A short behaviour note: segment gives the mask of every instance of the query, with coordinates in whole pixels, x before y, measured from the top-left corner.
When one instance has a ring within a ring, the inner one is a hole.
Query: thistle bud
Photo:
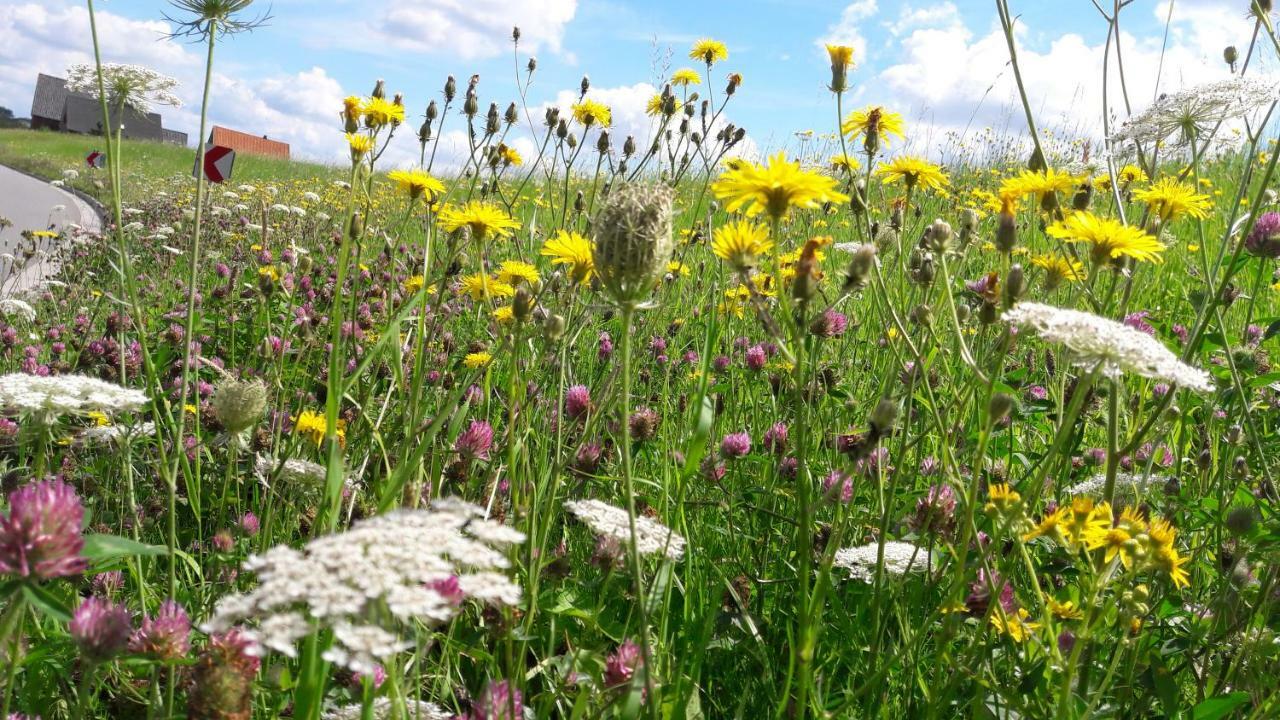
[[[1004,287],[1004,301],[1005,307],[1011,307],[1015,304],[1025,291],[1026,287],[1024,271],[1020,264],[1016,263],[1011,266],[1006,276]]]
[[[892,432],[899,414],[899,407],[897,402],[888,398],[881,398],[867,420],[871,434],[878,438],[888,434]]]
[[[629,158],[637,151],[636,142],[634,136],[628,135],[624,141],[623,150],[623,154],[624,158]]]
[[[947,252],[950,248],[953,235],[952,229],[950,225],[941,219],[936,219],[933,224],[929,227],[927,233],[928,243],[931,250],[936,253],[940,253]]]
[[[578,141],[575,134],[569,133],[565,140],[566,144],[569,149],[573,149],[577,147]]]
[[[257,424],[265,413],[267,401],[267,392],[265,384],[259,379],[244,381],[227,378],[215,387],[212,399],[212,404],[215,416],[228,433],[235,435]]]
[[[382,79],[378,79],[375,84],[375,86],[371,93],[371,96],[378,99],[385,99],[385,81]]]
[[[509,126],[516,124],[518,121],[518,114],[516,106],[514,102],[511,102],[506,110],[504,114],[504,121]]]
[[[569,133],[568,126],[564,119],[560,118],[556,124],[556,132],[557,138],[563,141],[568,137]]]
[[[474,92],[468,92],[464,101],[463,108],[464,114],[469,118],[474,118],[478,111],[478,98]]]
[[[970,306],[966,304],[961,304],[956,306],[955,311],[956,311],[957,321],[961,324],[966,323],[970,317],[972,312]]]
[[[549,343],[557,343],[563,338],[566,327],[566,321],[564,317],[559,315],[550,315],[543,321],[543,336],[545,341]]]
[[[581,80],[580,87],[580,98],[585,97],[590,87],[590,81],[588,76],[584,75]]]
[[[512,301],[512,313],[517,322],[523,323],[529,319],[533,311],[535,303],[535,299],[529,287],[524,283],[520,283],[516,289]]]
[[[456,82],[454,77],[451,75],[447,77],[443,92],[446,102],[452,102],[456,95]]]
[[[1007,393],[999,392],[993,395],[988,405],[988,413],[990,421],[993,424],[1000,422],[1012,412],[1016,405],[1016,399]]]
[[[610,136],[608,130],[601,130],[597,139],[596,150],[602,155],[610,153]]]
[[[432,136],[431,120],[424,120],[419,129],[418,133],[418,137],[420,144],[424,145],[431,140]]]
[[[910,314],[910,319],[916,324],[927,327],[932,323],[932,311],[930,306],[926,304],[921,304],[914,307]]]
[[[500,120],[498,110],[496,103],[491,103],[486,116],[486,126],[485,131],[487,135],[493,135],[500,131]]]
[[[1016,247],[1017,241],[1017,229],[1016,220],[1013,215],[1009,212],[1002,210],[998,217],[997,224],[997,230],[995,242],[996,247],[1000,252],[1008,254]]]
[[[593,255],[596,270],[605,289],[619,305],[634,305],[646,295],[661,276],[672,253],[672,197],[670,189],[664,186],[648,186],[637,184],[627,184],[613,190],[592,223],[595,239]]]

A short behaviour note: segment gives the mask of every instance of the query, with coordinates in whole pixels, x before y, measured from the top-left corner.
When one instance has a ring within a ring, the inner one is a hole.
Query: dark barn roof
[[[32,104],[31,117],[61,122],[68,93],[63,79],[39,73],[37,80]]]
[[[67,98],[63,120],[63,129],[70,132],[83,133],[100,133],[102,119],[101,104],[97,99],[77,93],[70,93]],[[126,108],[123,114],[123,128],[122,135],[127,138],[158,141],[162,140],[161,116],[156,113],[142,113]],[[113,108],[111,115],[111,122],[113,127],[120,121]]]

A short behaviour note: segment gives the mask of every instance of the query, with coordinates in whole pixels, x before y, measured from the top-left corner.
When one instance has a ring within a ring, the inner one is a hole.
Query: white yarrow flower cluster
[[[1114,486],[1117,496],[1140,497],[1149,490],[1163,488],[1168,482],[1168,478],[1163,476],[1118,472]],[[1068,497],[1100,495],[1106,487],[1106,473],[1099,473],[1063,491]]]
[[[884,543],[883,568],[885,575],[902,576],[910,572],[922,572],[928,570],[931,560],[929,552],[925,549],[904,541],[889,541]],[[842,548],[835,553],[832,565],[847,570],[853,578],[866,582],[874,582],[879,554],[879,544],[874,542],[861,546]]]
[[[257,574],[259,583],[252,591],[223,598],[202,630],[219,633],[244,622],[249,635],[260,647],[296,657],[296,643],[322,627],[333,631],[333,642],[323,658],[355,672],[370,673],[378,665],[411,646],[400,631],[414,621],[438,626],[456,616],[462,599],[469,598],[492,604],[511,605],[518,602],[522,591],[505,573],[509,565],[504,548],[525,541],[522,533],[483,518],[481,508],[451,498],[437,503],[429,510],[399,510],[357,522],[348,531],[312,540],[299,551],[282,545],[247,560],[244,568]]]
[[[407,700],[405,717],[411,720],[449,720],[455,716],[437,705],[423,701]],[[322,720],[361,720],[363,707],[360,703],[336,707],[325,711],[321,715]],[[392,717],[392,703],[389,697],[383,696],[375,699],[372,704],[373,717],[377,720],[384,720]]]
[[[153,103],[181,108],[182,102],[172,91],[179,85],[176,79],[140,65],[104,63],[102,67],[102,78],[108,100],[113,105],[121,103],[140,112],[149,112]],[[66,86],[68,91],[88,94],[96,98],[99,94],[98,69],[94,64],[78,64],[68,68]]]
[[[82,415],[95,411],[110,415],[122,412],[135,412],[142,409],[149,400],[144,393],[95,378],[78,375],[40,376],[19,373],[11,373],[0,377],[0,409],[11,411],[45,424],[50,424],[59,417],[69,415]]]
[[[629,546],[631,539],[629,516],[627,510],[596,500],[566,501],[565,506],[568,511],[589,527],[597,535],[616,540],[624,546]],[[684,553],[686,540],[662,524],[647,517],[637,516],[635,520],[637,552],[642,555],[661,554],[674,561],[680,560]]]
[[[1245,116],[1255,110],[1280,98],[1274,83],[1246,77],[1236,76],[1229,79],[1205,84],[1162,96],[1145,110],[1129,120],[1111,138],[1112,143],[1135,142],[1158,142],[1178,133],[1178,142],[1185,143],[1193,137],[1199,137],[1211,131],[1216,124]]]
[[[15,298],[4,298],[0,300],[0,315],[9,318],[16,317],[21,318],[29,322],[35,322],[37,314],[33,306],[22,300]]]
[[[1209,373],[1182,363],[1174,353],[1153,337],[1121,323],[1086,312],[1030,302],[1023,302],[1004,313],[1004,320],[1020,328],[1031,329],[1044,340],[1063,345],[1073,354],[1073,362],[1081,367],[1092,368],[1100,365],[1103,373],[1109,377],[1116,377],[1125,372],[1203,392],[1210,392],[1214,387]]]

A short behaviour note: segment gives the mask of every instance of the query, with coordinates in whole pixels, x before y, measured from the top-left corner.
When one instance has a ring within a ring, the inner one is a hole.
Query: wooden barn
[[[266,135],[258,136],[219,126],[214,126],[210,135],[209,142],[214,145],[226,147],[241,153],[284,159],[290,159],[290,147],[288,143],[270,139]]]

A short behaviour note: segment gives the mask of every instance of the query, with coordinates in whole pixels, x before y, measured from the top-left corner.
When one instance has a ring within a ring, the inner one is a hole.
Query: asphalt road
[[[73,223],[93,232],[99,229],[98,217],[90,207],[71,193],[4,166],[0,166],[0,217],[8,220],[10,224],[0,229],[0,295],[33,287],[56,270],[56,266],[42,257],[52,249],[50,243],[58,239],[39,239],[35,246],[21,235],[24,230],[48,230],[61,231]],[[34,250],[38,253],[22,266],[22,258]]]

